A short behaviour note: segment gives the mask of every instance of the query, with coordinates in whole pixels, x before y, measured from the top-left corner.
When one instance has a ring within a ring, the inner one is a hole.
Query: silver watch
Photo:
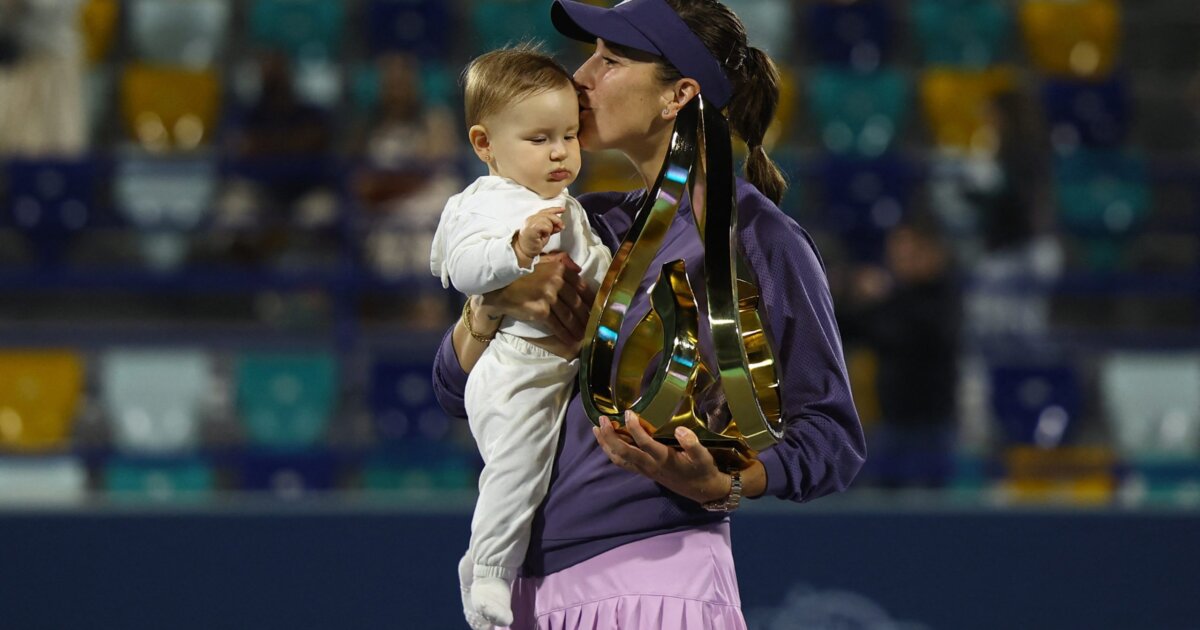
[[[722,499],[703,503],[702,506],[705,510],[713,512],[731,512],[739,507],[742,495],[742,485],[740,471],[733,471],[729,473],[731,477],[731,489],[729,494]]]

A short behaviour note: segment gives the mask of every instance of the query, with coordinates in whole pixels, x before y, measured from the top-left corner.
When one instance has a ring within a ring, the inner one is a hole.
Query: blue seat
[[[371,52],[376,55],[392,51],[412,52],[425,58],[444,59],[449,55],[453,41],[449,35],[455,31],[449,4],[443,0],[371,0],[366,6],[364,27]],[[549,23],[549,18],[543,15],[545,23]]]
[[[237,409],[251,444],[275,450],[302,450],[318,443],[323,437],[335,408],[338,389],[336,363],[331,355],[321,353],[307,354],[264,354],[245,354],[238,359],[236,370]]]
[[[150,501],[157,502],[187,502],[207,500],[213,496],[215,488],[215,475],[212,466],[201,458],[136,458],[117,456],[108,461],[104,468],[103,477],[104,488],[110,497],[116,500],[136,502]]]
[[[1012,33],[1013,16],[1001,0],[917,0],[911,4],[911,14],[926,65],[952,66],[973,69],[983,69],[996,63],[1002,58]]]
[[[139,58],[145,62],[200,68],[214,65],[226,38],[231,11],[229,0],[133,0],[129,5],[129,27],[135,50]]]
[[[1046,448],[1053,448],[1069,442],[1079,420],[1082,409],[1082,397],[1076,373],[1068,366],[1005,366],[993,366],[990,372],[992,410],[1009,444],[1035,445]]]
[[[473,41],[473,49],[476,54],[528,40],[539,41],[551,52],[556,52],[565,41],[553,27],[549,15],[549,3],[542,0],[479,0],[473,3],[472,15],[475,37]]]
[[[336,58],[340,51],[345,23],[345,6],[341,0],[253,0],[248,17],[251,40],[259,46],[282,51],[297,59],[327,59]]]
[[[907,117],[910,99],[910,88],[904,76],[898,71],[890,70],[862,73],[826,66],[815,71],[810,81],[811,108],[826,148],[834,153],[842,154],[851,153],[869,157],[879,156],[889,149]]]
[[[121,451],[128,453],[160,454],[192,451],[200,447],[204,407],[213,385],[211,357],[200,349],[136,349],[108,350],[101,358],[100,375],[101,399],[110,419],[114,445]]]
[[[336,458],[329,452],[321,450],[288,453],[252,449],[243,455],[240,473],[240,489],[255,492],[267,492],[284,499],[298,499],[309,493],[332,490],[337,480],[338,467]]]
[[[882,258],[887,233],[907,216],[912,177],[909,166],[894,156],[866,159],[828,156],[821,165],[821,180],[823,188],[822,217],[825,224],[836,233],[852,258],[859,261],[879,262]]]
[[[1054,144],[1062,149],[1073,149],[1079,145],[1090,148],[1114,148],[1120,146],[1126,138],[1131,122],[1131,107],[1127,84],[1121,77],[1115,75],[1104,81],[1048,80],[1042,89],[1042,97]]]
[[[7,167],[8,199],[6,219],[31,240],[43,266],[55,266],[62,262],[70,238],[88,226],[94,217],[96,206],[97,169],[93,162],[86,160],[11,160]]]
[[[879,0],[866,0],[850,3],[827,0],[820,0],[810,4],[807,17],[807,35],[817,59],[826,64],[848,66],[861,71],[872,71],[878,68],[887,60],[892,48],[894,36],[894,19],[887,5]]]

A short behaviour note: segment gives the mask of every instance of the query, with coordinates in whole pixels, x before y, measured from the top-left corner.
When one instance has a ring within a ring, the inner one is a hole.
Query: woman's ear
[[[471,126],[468,132],[470,143],[478,158],[485,163],[491,163],[491,151],[490,140],[486,129],[483,125],[478,124]]]
[[[700,93],[700,86],[696,80],[689,78],[682,78],[675,82],[671,87],[671,91],[667,96],[667,100],[662,114],[665,119],[670,120],[674,119],[683,107]]]

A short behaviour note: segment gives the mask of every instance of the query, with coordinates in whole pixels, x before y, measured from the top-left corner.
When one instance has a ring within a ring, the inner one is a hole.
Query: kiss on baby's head
[[[563,66],[534,46],[522,45],[483,54],[473,61],[464,72],[464,89],[466,120],[470,142],[478,158],[488,165],[490,175],[507,178],[528,189],[544,199],[551,199],[562,193],[577,177],[581,161],[578,141],[579,107],[572,77]]]

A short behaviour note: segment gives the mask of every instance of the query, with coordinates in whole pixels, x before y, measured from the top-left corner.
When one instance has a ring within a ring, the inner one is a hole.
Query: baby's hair
[[[465,116],[467,128],[482,123],[484,119],[521,100],[554,89],[564,87],[573,88],[572,76],[559,62],[544,52],[538,44],[528,42],[482,54],[473,60],[464,71],[462,81],[464,86]]]

